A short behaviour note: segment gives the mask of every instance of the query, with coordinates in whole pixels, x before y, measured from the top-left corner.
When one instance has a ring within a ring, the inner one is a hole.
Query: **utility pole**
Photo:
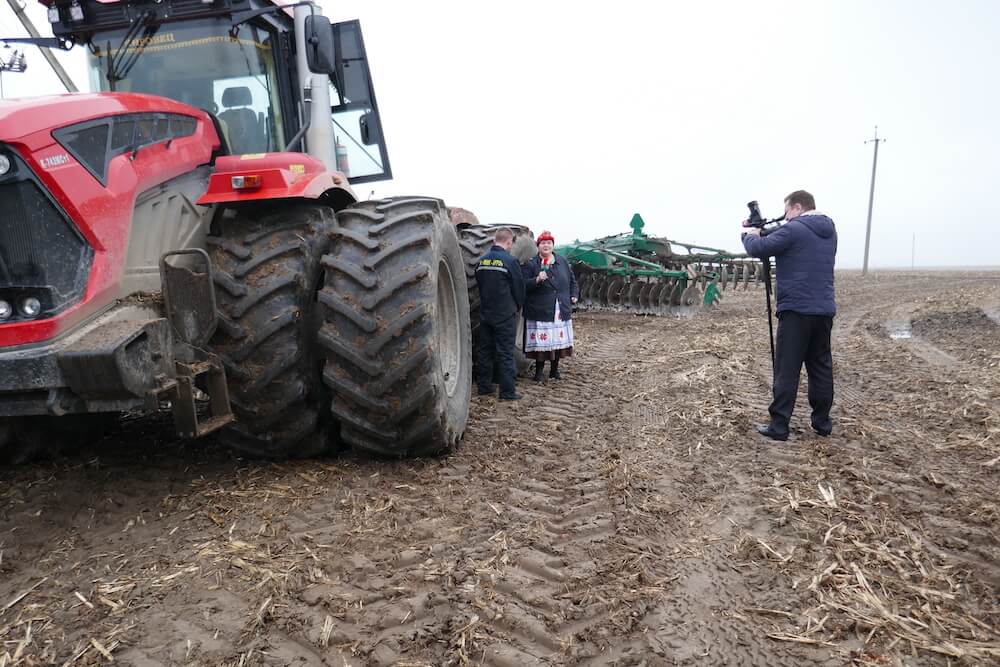
[[[67,92],[74,93],[78,91],[72,80],[59,62],[52,53],[50,49],[45,47],[39,47],[39,49],[65,87]],[[40,35],[21,5],[18,0],[6,0],[11,8],[31,37],[40,38]]]
[[[913,233],[911,245],[911,270],[913,270],[915,266],[915,233]]]
[[[885,139],[880,139],[877,134],[877,126],[875,126],[875,133],[873,139],[868,140],[864,143],[874,143],[874,152],[868,212],[863,268],[863,275],[867,275],[868,271],[871,224],[873,201],[878,150],[879,143],[885,141]],[[13,2],[17,0],[7,0]]]

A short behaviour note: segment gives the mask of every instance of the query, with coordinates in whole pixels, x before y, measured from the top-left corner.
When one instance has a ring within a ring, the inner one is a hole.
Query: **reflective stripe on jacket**
[[[480,315],[483,321],[493,324],[498,324],[514,316],[524,303],[525,289],[520,267],[515,259],[500,246],[494,245],[487,254],[480,259],[476,269],[476,279],[480,296]]]

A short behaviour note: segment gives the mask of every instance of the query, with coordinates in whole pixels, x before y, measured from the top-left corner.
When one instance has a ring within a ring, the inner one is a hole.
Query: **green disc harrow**
[[[625,311],[641,314],[677,314],[720,303],[724,289],[748,288],[763,281],[762,263],[746,255],[649,236],[642,232],[645,224],[640,214],[635,214],[630,223],[632,233],[558,246],[555,251],[571,262],[580,287],[579,307],[583,309]],[[676,252],[674,248],[683,248],[686,252]]]

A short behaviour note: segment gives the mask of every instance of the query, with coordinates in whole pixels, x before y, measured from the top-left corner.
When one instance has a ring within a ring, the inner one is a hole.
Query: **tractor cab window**
[[[91,41],[90,70],[93,90],[146,93],[170,98],[208,111],[216,115],[231,151],[238,154],[281,150],[285,142],[279,97],[275,53],[275,36],[267,30],[249,24],[242,27],[237,38],[229,36],[230,23],[222,19],[200,19],[162,26],[136,27],[96,33]]]

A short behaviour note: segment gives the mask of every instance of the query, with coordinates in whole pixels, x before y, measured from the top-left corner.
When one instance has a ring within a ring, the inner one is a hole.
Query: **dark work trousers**
[[[498,324],[491,324],[482,320],[479,327],[478,389],[482,392],[490,391],[493,385],[493,374],[496,362],[498,362],[500,383],[500,396],[505,397],[513,397],[516,393],[516,372],[514,358],[514,350],[519,316],[515,315]]]
[[[787,434],[797,395],[801,368],[804,362],[808,376],[808,400],[812,409],[811,420],[813,428],[822,433],[829,433],[832,427],[830,416],[834,393],[831,345],[830,341],[833,318],[828,316],[804,315],[790,311],[783,311],[779,316],[774,366],[773,401],[769,408],[772,430]]]

